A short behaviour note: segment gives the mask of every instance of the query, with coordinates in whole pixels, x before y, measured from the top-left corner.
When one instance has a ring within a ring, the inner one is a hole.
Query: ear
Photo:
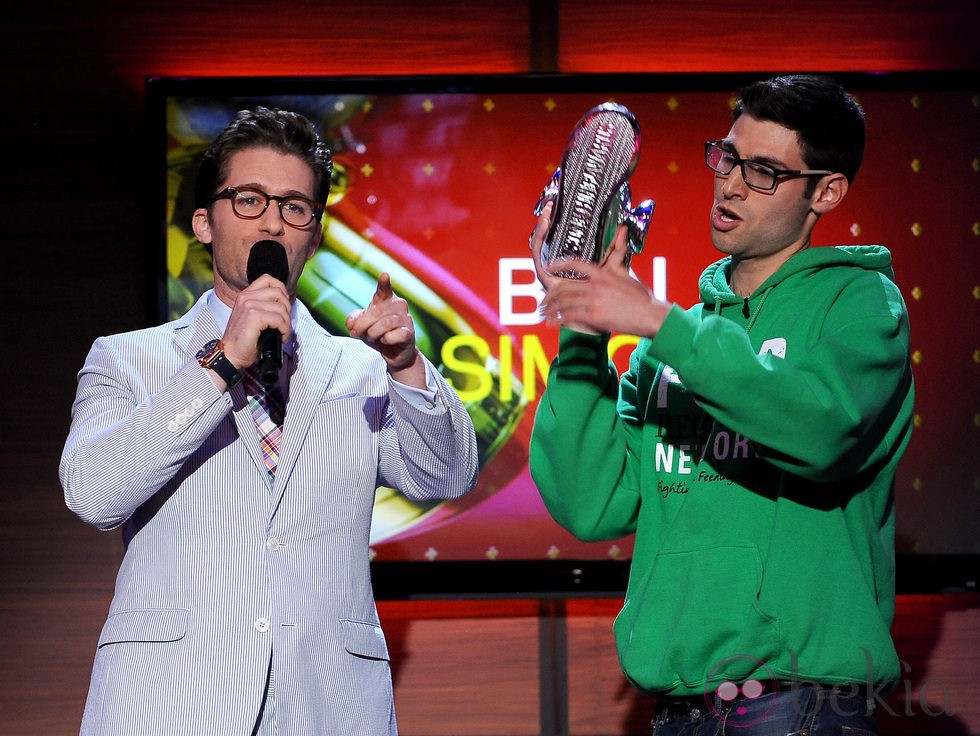
[[[848,190],[849,182],[843,174],[836,173],[823,177],[818,185],[811,200],[812,204],[812,210],[819,215],[825,214],[833,209],[842,201]]]
[[[213,239],[208,218],[208,213],[206,208],[197,208],[194,212],[191,219],[192,228],[196,237],[201,243],[206,245],[210,244]]]
[[[321,220],[316,220],[314,232],[311,233],[310,242],[307,248],[306,260],[308,261],[313,258],[321,244],[323,235]]]

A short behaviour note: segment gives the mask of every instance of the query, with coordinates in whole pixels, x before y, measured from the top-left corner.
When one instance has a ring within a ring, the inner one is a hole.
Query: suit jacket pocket
[[[121,611],[111,614],[104,625],[99,641],[99,648],[108,644],[127,642],[170,642],[182,639],[186,633],[188,613],[187,609],[136,609]]]
[[[345,619],[340,620],[345,647],[348,652],[356,656],[388,661],[389,655],[384,635],[380,626],[376,624]]]

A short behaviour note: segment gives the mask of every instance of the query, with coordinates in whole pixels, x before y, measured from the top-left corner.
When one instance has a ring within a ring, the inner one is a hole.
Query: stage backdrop
[[[649,198],[657,203],[644,250],[633,262],[635,274],[662,298],[688,306],[698,298],[697,279],[704,267],[718,258],[708,235],[712,175],[703,162],[703,142],[727,135],[737,78],[726,76],[653,76],[582,77],[252,80],[151,80],[151,113],[161,138],[154,150],[167,243],[160,243],[161,319],[178,316],[211,284],[210,258],[189,230],[193,173],[200,153],[237,110],[262,104],[301,111],[321,125],[335,152],[336,171],[324,223],[324,244],[302,276],[298,294],[330,332],[345,334],[344,315],[369,301],[379,272],[390,272],[396,292],[410,302],[423,351],[449,379],[469,409],[480,439],[482,472],[477,491],[461,501],[421,506],[384,487],[378,492],[371,552],[377,561],[629,559],[631,538],[590,545],[576,541],[548,517],[526,468],[530,431],[558,336],[536,316],[539,296],[528,251],[534,204],[562,157],[566,138],[581,115],[600,102],[615,101],[634,111],[642,130],[641,159],[631,182],[634,203]],[[980,171],[977,149],[978,94],[948,74],[919,75],[842,75],[867,112],[869,139],[865,162],[844,204],[817,226],[814,245],[883,244],[893,251],[898,283],[910,308],[918,398],[916,431],[898,481],[898,552],[976,554],[980,532],[977,493],[977,311],[980,294],[976,257]],[[614,335],[611,356],[623,370],[636,338]]]

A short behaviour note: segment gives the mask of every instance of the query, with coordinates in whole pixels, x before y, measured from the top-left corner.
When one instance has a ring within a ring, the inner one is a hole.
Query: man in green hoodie
[[[795,74],[759,82],[742,90],[726,137],[706,144],[705,162],[715,172],[710,223],[713,245],[726,256],[706,269],[699,282],[703,302],[687,310],[660,301],[627,271],[622,227],[602,264],[575,264],[583,279],[556,278],[540,266],[540,248],[551,223],[552,205],[545,206],[531,241],[546,294],[541,309],[548,323],[561,325],[560,346],[535,418],[530,461],[532,475],[552,516],[582,540],[607,540],[635,533],[634,555],[625,603],[614,627],[621,666],[638,689],[658,695],[655,734],[715,734],[876,733],[873,706],[899,679],[899,661],[889,632],[894,610],[894,476],[912,428],[913,396],[907,311],[892,274],[890,253],[880,246],[810,247],[811,232],[821,216],[840,205],[861,163],[866,134],[860,105],[832,79]],[[621,380],[605,351],[612,331],[642,337]]]

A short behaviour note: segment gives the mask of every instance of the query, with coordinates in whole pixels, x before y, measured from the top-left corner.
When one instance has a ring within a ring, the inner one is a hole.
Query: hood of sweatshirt
[[[735,295],[730,286],[731,257],[726,257],[708,266],[700,277],[699,288],[705,311],[720,314],[730,307],[738,307],[747,320],[758,308],[759,304],[771,289],[787,279],[813,271],[840,266],[857,267],[881,273],[894,282],[891,253],[884,247],[877,245],[813,246],[803,250],[793,256],[765,281],[748,298]]]

